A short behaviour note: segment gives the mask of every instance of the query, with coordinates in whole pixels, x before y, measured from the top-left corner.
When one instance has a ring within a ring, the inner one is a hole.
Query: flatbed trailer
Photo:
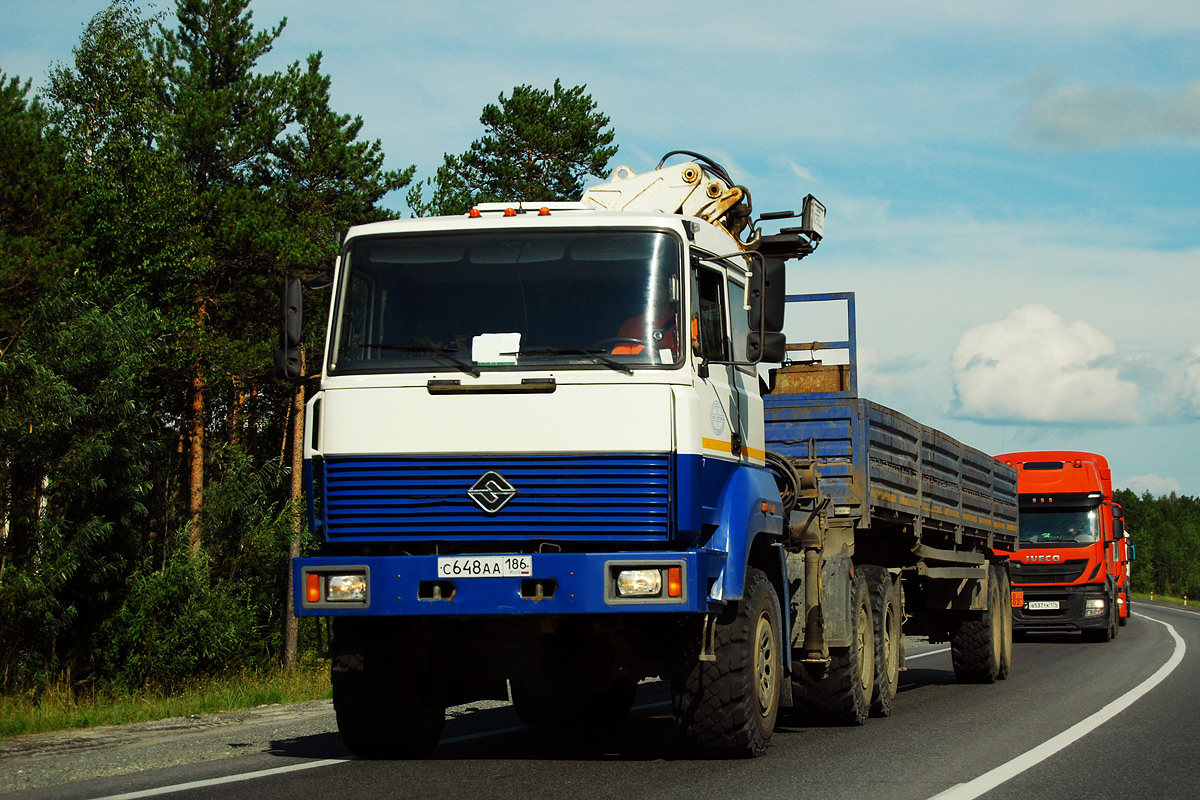
[[[801,660],[820,665],[830,649],[850,646],[853,633],[845,623],[854,618],[842,605],[852,602],[852,583],[855,567],[874,574],[883,569],[903,588],[903,632],[953,644],[955,669],[961,679],[989,681],[1006,676],[1012,659],[1007,559],[996,554],[1017,549],[1016,470],[984,453],[878,403],[858,397],[854,293],[789,295],[789,303],[846,302],[848,338],[842,341],[789,344],[788,351],[847,351],[848,364],[827,364],[816,361],[788,364],[775,371],[763,401],[768,451],[786,462],[794,478],[783,494],[793,495],[788,540],[789,575],[813,577],[801,564],[805,550],[820,552],[820,591],[807,599],[793,578],[793,609],[798,620],[809,618],[814,600],[822,606],[823,636],[813,635],[802,621],[792,633]],[[978,628],[1003,628],[982,656],[971,642],[983,635]]]

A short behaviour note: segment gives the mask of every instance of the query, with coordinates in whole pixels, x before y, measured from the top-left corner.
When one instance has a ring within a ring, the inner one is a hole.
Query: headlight
[[[1104,598],[1090,598],[1085,600],[1085,617],[1091,617],[1100,616],[1105,613],[1106,606],[1106,602]]]
[[[635,569],[633,570],[622,570],[618,575],[616,581],[617,594],[621,597],[656,597],[661,595],[662,589],[662,572],[658,569]]]

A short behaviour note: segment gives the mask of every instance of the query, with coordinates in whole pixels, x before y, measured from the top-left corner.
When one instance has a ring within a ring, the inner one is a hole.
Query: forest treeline
[[[523,85],[484,110],[485,136],[461,156],[448,156],[434,178],[411,186],[415,167],[386,170],[381,143],[361,139],[362,118],[333,110],[320,52],[273,73],[258,68],[286,26],[256,29],[247,0],[177,0],[171,13],[148,16],[130,0],[116,0],[87,24],[70,64],[52,65],[46,87],[0,72],[0,693],[36,692],[47,685],[130,690],[149,685],[166,688],[221,671],[290,663],[319,644],[315,625],[297,629],[288,612],[288,557],[310,545],[301,513],[298,441],[306,388],[274,379],[272,366],[279,337],[279,285],[285,273],[312,274],[333,262],[339,230],[398,214],[379,206],[387,194],[407,187],[410,212],[421,216],[504,196],[576,199],[586,175],[599,172],[616,150],[608,122],[581,87],[540,90]],[[310,364],[321,348],[321,313],[313,313],[305,342]]]
[[[1200,498],[1174,494],[1156,497],[1147,492],[1140,496],[1129,490],[1117,490],[1115,498],[1125,510],[1125,527],[1135,547],[1136,557],[1131,569],[1132,587],[1134,592],[1194,598],[1200,597]]]

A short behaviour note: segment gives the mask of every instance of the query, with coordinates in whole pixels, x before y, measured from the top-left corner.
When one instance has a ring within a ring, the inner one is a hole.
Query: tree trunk
[[[205,383],[201,365],[197,361],[191,381],[191,413],[189,447],[190,473],[189,488],[189,545],[193,556],[199,555],[202,540],[202,522],[201,517],[203,506],[204,482],[204,450],[205,446],[204,393]]]
[[[289,558],[287,566],[287,596],[285,600],[285,635],[284,666],[289,671],[295,668],[298,654],[298,625],[294,610],[294,595],[292,559],[299,558],[303,523],[302,503],[303,499],[303,460],[304,444],[305,388],[302,383],[297,385],[293,398],[292,427],[291,499],[293,511],[293,536],[289,544]]]

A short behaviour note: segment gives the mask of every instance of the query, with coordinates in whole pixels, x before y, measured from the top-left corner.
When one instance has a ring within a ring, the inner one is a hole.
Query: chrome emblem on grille
[[[499,511],[517,494],[517,490],[500,474],[492,469],[484,473],[467,491],[467,496],[486,513],[494,513]]]

